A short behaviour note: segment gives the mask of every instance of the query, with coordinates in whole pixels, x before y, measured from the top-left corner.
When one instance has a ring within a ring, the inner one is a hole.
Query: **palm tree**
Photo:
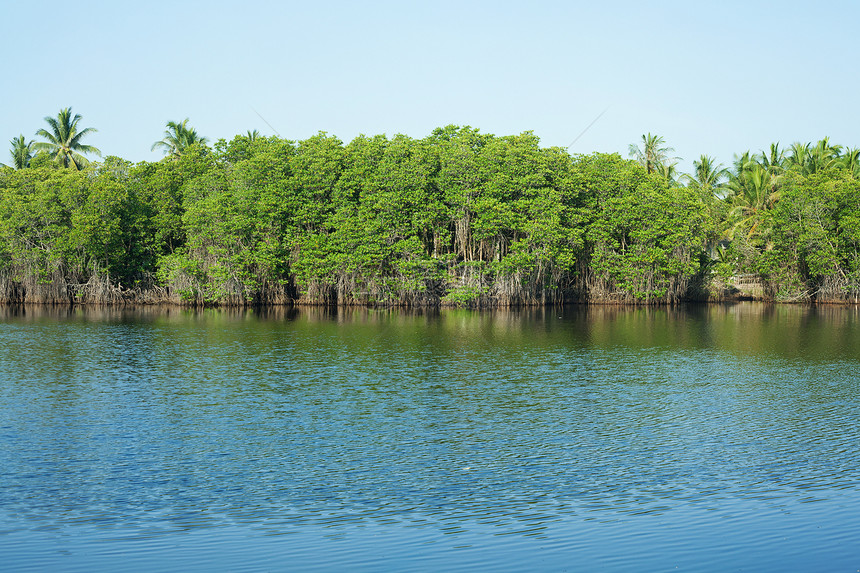
[[[672,186],[676,184],[676,177],[678,173],[677,168],[677,161],[670,163],[666,162],[658,165],[656,170],[663,178],[668,185]]]
[[[829,137],[825,137],[809,150],[808,156],[807,173],[813,173],[830,168],[838,164],[842,151],[842,146],[838,145],[831,145],[829,141]]]
[[[779,142],[770,144],[769,153],[762,150],[757,161],[765,170],[772,175],[780,175],[784,172],[786,159],[784,150],[779,149]]]
[[[730,173],[728,186],[731,191],[730,197],[740,194],[752,169],[761,165],[754,161],[750,154],[749,149],[740,155],[735,154],[733,160],[733,169]]]
[[[860,149],[856,148],[847,148],[845,153],[841,158],[841,163],[842,167],[849,171],[856,178],[860,177]]]
[[[639,163],[645,167],[648,173],[659,172],[664,172],[663,166],[670,163],[671,159],[668,154],[674,150],[673,148],[664,146],[665,142],[662,137],[653,135],[649,133],[646,135],[642,134],[642,146],[641,148],[632,143],[629,147],[629,156],[635,158]]]
[[[786,163],[788,166],[795,169],[798,171],[803,172],[807,164],[811,145],[808,143],[803,144],[796,142],[792,144]]]
[[[728,170],[721,164],[716,164],[714,158],[706,155],[701,155],[699,160],[693,162],[694,174],[683,176],[688,180],[689,186],[699,191],[702,196],[707,197],[712,197],[724,189],[724,183],[728,176]]]
[[[706,214],[716,217],[721,208],[720,200],[724,198],[725,180],[728,176],[728,170],[716,162],[711,156],[701,155],[699,160],[693,162],[694,171],[692,175],[686,174],[682,177],[688,181],[688,187],[696,191],[702,200]],[[706,233],[706,252],[712,255],[722,235],[714,230]]]
[[[750,170],[751,170],[755,163],[750,154],[749,149],[739,156],[735,154],[733,162],[735,175],[741,177]]]
[[[9,140],[12,146],[10,152],[13,159],[13,167],[20,170],[29,167],[32,156],[33,141],[26,142],[25,138],[22,133],[19,137]]]
[[[185,151],[188,147],[195,143],[206,144],[208,139],[200,136],[197,131],[188,125],[189,119],[187,118],[181,122],[168,121],[166,130],[163,139],[154,143],[151,148],[152,152],[157,148],[162,148],[165,154],[171,155],[174,159],[178,159]]]
[[[261,136],[260,132],[258,130],[254,129],[253,131],[249,130],[247,132],[246,136],[249,141],[253,143],[255,141]]]
[[[45,151],[65,167],[73,166],[76,170],[90,163],[82,154],[93,154],[101,157],[100,151],[93,146],[81,144],[80,140],[85,136],[98,130],[91,128],[86,128],[79,131],[77,126],[82,117],[78,114],[72,116],[71,107],[61,110],[56,118],[50,117],[44,117],[52,131],[41,129],[36,132],[37,136],[44,138],[48,141],[33,143],[33,149],[37,151]]]
[[[754,164],[744,172],[743,179],[737,176],[733,177],[729,184],[734,192],[733,201],[733,206],[729,213],[730,219],[734,222],[728,234],[730,240],[738,228],[749,228],[747,237],[750,238],[757,234],[766,234],[759,228],[764,212],[772,208],[779,200],[781,193],[777,188],[776,177],[772,175],[760,164]]]

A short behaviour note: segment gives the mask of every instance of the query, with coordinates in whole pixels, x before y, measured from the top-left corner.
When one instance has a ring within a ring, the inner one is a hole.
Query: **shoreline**
[[[121,300],[99,301],[49,300],[0,300],[1,307],[135,308],[218,309],[240,310],[247,309],[292,308],[384,309],[417,310],[475,310],[482,311],[578,307],[653,308],[669,308],[693,305],[731,305],[743,303],[756,303],[775,306],[792,305],[809,307],[824,306],[842,306],[847,307],[860,306],[860,299],[778,300],[772,298],[738,295],[707,298],[694,298],[671,301],[625,301],[601,299],[576,301],[493,304],[489,303],[475,304],[455,304],[447,303],[425,304],[403,303],[320,302],[296,300],[277,302],[248,302],[243,304],[230,302],[199,303],[170,300]]]

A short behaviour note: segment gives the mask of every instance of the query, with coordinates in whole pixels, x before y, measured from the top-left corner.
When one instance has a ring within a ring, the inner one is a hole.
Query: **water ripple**
[[[123,565],[165,569],[153,556],[159,551],[178,559],[172,568],[204,569],[188,555],[228,546],[236,558],[223,567],[246,570],[275,564],[285,555],[299,568],[452,568],[519,569],[537,566],[561,569],[572,560],[602,568],[698,566],[692,555],[705,555],[715,570],[752,562],[765,569],[804,562],[801,553],[845,565],[860,547],[850,533],[860,530],[859,386],[855,378],[860,344],[847,353],[845,339],[858,339],[856,318],[814,322],[819,329],[805,338],[837,337],[841,351],[816,341],[817,354],[781,355],[773,338],[798,335],[764,319],[716,311],[704,316],[641,311],[594,316],[593,312],[571,311],[562,316],[520,313],[302,315],[262,318],[227,313],[27,317],[13,316],[0,323],[0,437],[0,551],[16,556],[18,569]],[[388,561],[370,548],[384,546]]]

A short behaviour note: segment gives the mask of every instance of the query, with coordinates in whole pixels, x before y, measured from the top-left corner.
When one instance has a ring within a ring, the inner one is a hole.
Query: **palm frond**
[[[101,152],[94,146],[81,144],[79,140],[88,135],[98,131],[93,128],[86,128],[79,131],[77,127],[82,118],[80,114],[72,115],[71,107],[60,110],[56,118],[48,116],[44,118],[51,131],[44,129],[37,130],[36,135],[45,139],[46,141],[34,143],[34,149],[46,152],[53,156],[55,160],[67,167],[71,164],[77,168],[87,164],[88,160],[80,154],[86,153],[100,156]]]

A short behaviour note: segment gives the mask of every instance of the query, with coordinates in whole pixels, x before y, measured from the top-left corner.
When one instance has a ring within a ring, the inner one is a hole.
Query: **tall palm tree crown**
[[[629,147],[629,155],[645,167],[648,173],[658,172],[662,173],[666,171],[665,166],[674,166],[677,158],[669,157],[669,153],[674,152],[673,148],[665,146],[665,140],[661,137],[649,133],[646,135],[642,134],[642,146],[641,148],[632,143]]]
[[[860,178],[860,149],[856,148],[847,148],[841,159],[841,165],[856,177],[854,178]]]
[[[732,201],[732,207],[729,214],[734,223],[728,234],[730,240],[738,228],[748,228],[747,238],[751,238],[756,235],[766,235],[769,230],[760,226],[763,221],[763,214],[770,209],[779,201],[781,194],[779,187],[779,177],[769,172],[766,167],[757,162],[751,161],[745,165],[744,171],[733,176],[728,187],[733,190]]]
[[[13,163],[12,166],[16,169],[23,169],[29,166],[32,155],[33,141],[26,142],[24,135],[22,133],[19,137],[9,140],[12,146],[10,152],[13,159]]]
[[[713,196],[721,193],[724,187],[725,180],[729,177],[729,172],[722,164],[718,164],[713,157],[706,155],[701,155],[699,160],[693,162],[694,172],[690,175],[686,175],[689,185],[707,196]]]
[[[167,121],[167,129],[165,130],[163,139],[154,143],[150,149],[153,151],[158,148],[163,149],[164,153],[178,159],[188,147],[195,143],[206,144],[208,139],[200,136],[197,131],[188,125],[189,119],[187,118],[179,123],[171,121]]]
[[[36,135],[47,140],[33,143],[33,149],[37,151],[45,151],[65,167],[73,166],[76,170],[86,166],[90,161],[81,154],[87,154],[102,155],[98,149],[89,145],[85,145],[79,142],[85,136],[98,131],[93,128],[86,128],[78,131],[78,124],[81,119],[79,113],[72,116],[71,107],[61,110],[56,118],[50,117],[44,118],[50,127],[50,131],[43,129],[37,130]]]
[[[786,154],[784,150],[779,149],[779,142],[770,144],[769,152],[762,150],[757,157],[757,161],[770,175],[778,176],[784,173],[786,162]]]

